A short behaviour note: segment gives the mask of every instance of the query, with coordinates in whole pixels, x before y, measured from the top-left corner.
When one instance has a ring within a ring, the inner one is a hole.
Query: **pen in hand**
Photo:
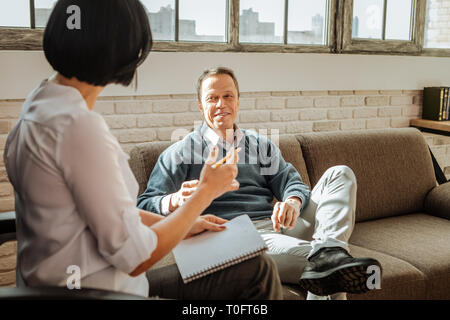
[[[217,162],[211,166],[214,169],[219,167],[227,161],[234,153],[235,152],[239,153],[241,149],[239,146],[238,148],[236,148],[234,152],[227,155],[222,159]]]

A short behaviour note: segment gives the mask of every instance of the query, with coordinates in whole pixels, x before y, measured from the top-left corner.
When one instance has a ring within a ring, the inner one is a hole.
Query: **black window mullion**
[[[331,0],[327,0],[325,16],[325,21],[324,26],[325,30],[324,31],[324,35],[322,40],[324,41],[325,45],[329,45],[330,33],[330,25],[331,19],[330,12],[331,4]],[[336,28],[336,20],[335,23],[335,30]],[[335,44],[337,43],[335,40]],[[352,24],[351,27],[352,29]]]
[[[284,21],[284,44],[287,45],[288,41],[288,14],[289,0],[285,0],[285,4]]]
[[[225,43],[229,43],[230,41],[230,20],[229,22],[231,13],[230,10],[230,1],[232,0],[224,0],[226,1],[225,18]]]
[[[383,14],[382,31],[382,40],[386,40],[386,30],[387,8],[387,0],[384,0]]]
[[[415,18],[416,14],[416,0],[412,0],[411,3],[411,8],[410,25],[410,41],[413,41],[415,37],[414,31],[416,22]]]
[[[35,5],[34,0],[29,0],[30,10],[30,27],[31,29],[35,29]]]
[[[175,42],[178,42],[179,40],[179,0],[175,0],[175,38]]]
[[[229,0],[229,5],[230,9],[229,14],[229,26],[228,30],[229,34],[229,43],[234,47],[238,47],[239,45],[239,30],[240,26],[239,24],[240,0]]]

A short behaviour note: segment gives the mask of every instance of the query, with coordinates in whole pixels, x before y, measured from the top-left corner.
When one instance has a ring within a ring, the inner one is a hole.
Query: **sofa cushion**
[[[304,183],[311,187],[310,180],[307,171],[306,164],[303,157],[302,150],[298,141],[294,135],[284,135],[279,137],[279,147],[282,155],[286,162],[288,162],[292,164],[300,174]]]
[[[372,290],[363,294],[348,294],[347,297],[350,300],[397,299],[405,300],[410,299],[425,299],[426,295],[426,287],[424,275],[416,268],[407,262],[389,255],[379,252],[350,244],[350,252],[355,257],[371,257],[377,259],[381,264],[383,269],[382,273],[381,288]],[[307,293],[302,290],[299,285],[291,284],[283,284],[283,294],[285,300],[304,300]]]
[[[131,149],[130,154],[129,164],[132,171],[139,185],[139,194],[143,193],[147,186],[148,180],[153,169],[157,161],[160,154],[172,144],[172,142],[149,142],[147,143],[142,143],[137,145]]]
[[[299,285],[291,284],[282,284],[283,294],[283,300],[306,300],[307,294],[308,293],[301,289]]]
[[[435,187],[431,190],[426,197],[424,206],[426,212],[432,215],[444,218],[450,220],[450,182],[448,182]]]
[[[329,167],[337,165],[346,165],[353,169],[356,176],[358,185],[357,198],[356,221],[364,221],[379,218],[423,211],[423,205],[426,194],[436,185],[433,167],[427,144],[420,132],[414,128],[370,130],[354,132],[313,133],[298,135],[308,171],[309,178],[313,186],[317,183],[321,176]]]
[[[427,299],[450,299],[450,221],[445,219],[424,214],[413,214],[364,222],[356,224],[354,231],[350,239],[350,243],[392,256],[405,261],[409,263],[423,273],[427,282]]]
[[[362,300],[387,299],[394,300],[399,299],[403,300],[414,299],[426,299],[426,288],[425,277],[423,273],[411,264],[403,260],[381,252],[350,244],[350,251],[353,257],[370,257],[378,260],[382,267],[381,289],[373,289],[366,293],[362,294],[348,294],[348,300]]]

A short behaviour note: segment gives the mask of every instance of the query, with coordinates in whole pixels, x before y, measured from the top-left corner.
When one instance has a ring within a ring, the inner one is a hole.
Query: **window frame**
[[[254,52],[277,53],[331,53],[364,54],[416,55],[450,57],[450,49],[441,49],[423,48],[424,41],[426,6],[426,0],[415,0],[414,26],[413,30],[412,41],[386,40],[352,39],[352,32],[353,0],[329,0],[328,45],[277,44],[259,44],[239,43],[239,17],[240,13],[239,0],[227,0],[228,15],[227,20],[227,42],[199,42],[177,41],[154,41],[153,51],[166,52]],[[24,28],[14,28],[0,27],[0,50],[42,50],[42,38],[44,29]],[[287,33],[287,23],[286,18],[284,32]],[[34,1],[30,0],[30,7]],[[178,23],[176,18],[176,31]]]
[[[416,55],[420,54],[423,48],[425,10],[421,10],[424,4],[426,10],[426,0],[413,0],[413,8],[414,10],[412,14],[413,20],[412,41],[402,40],[389,40],[367,39],[352,39],[353,13],[353,8],[354,0],[344,0],[344,16],[342,22],[343,36],[341,53],[369,53],[373,52],[384,53],[403,53],[412,55]],[[386,21],[384,19],[382,29],[385,30],[385,25]]]
[[[450,48],[443,48],[445,49],[439,48],[424,48],[425,27],[426,13],[427,3],[426,5],[426,0],[416,0],[419,1],[423,1],[422,8],[423,6],[423,21],[422,40],[422,55],[425,56],[446,57],[450,57]]]
[[[227,42],[200,42],[178,41],[154,41],[152,50],[163,52],[274,52],[272,53],[291,52],[320,53],[332,53],[335,49],[335,41],[336,11],[338,0],[329,0],[329,16],[328,45],[312,45],[290,44],[286,45],[282,44],[255,44],[239,43],[239,0],[227,0],[228,15],[227,18]],[[42,50],[41,40],[43,35],[43,29],[17,28],[12,28],[0,27],[0,50]],[[178,30],[178,16],[176,19],[175,33],[177,36]]]

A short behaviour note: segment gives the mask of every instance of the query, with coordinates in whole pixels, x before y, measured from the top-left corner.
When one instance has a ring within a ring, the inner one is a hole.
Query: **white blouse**
[[[73,280],[73,266],[78,267],[81,274],[81,287],[104,289],[148,296],[148,282],[144,273],[137,277],[127,275],[151,256],[157,244],[157,235],[142,223],[136,205],[136,198],[138,194],[138,184],[128,164],[128,155],[124,153],[102,117],[89,109],[79,91],[74,88],[60,85],[44,80],[28,97],[23,106],[19,121],[9,134],[5,148],[4,159],[9,178],[14,187],[16,209],[18,250],[17,271],[18,285],[37,286],[65,286]]]

